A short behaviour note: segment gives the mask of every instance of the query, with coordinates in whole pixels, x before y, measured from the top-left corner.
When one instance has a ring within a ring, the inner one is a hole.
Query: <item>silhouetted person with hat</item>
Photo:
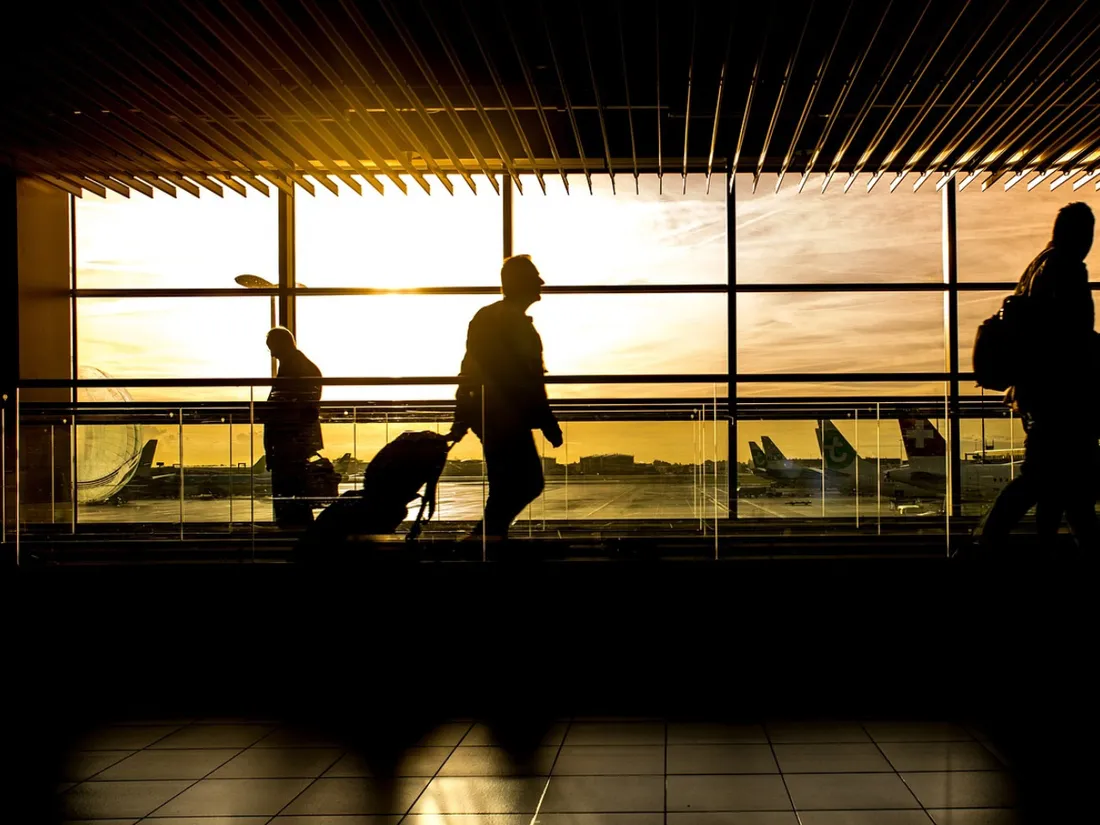
[[[563,443],[563,434],[550,408],[546,392],[542,342],[526,310],[541,298],[542,278],[529,256],[521,255],[505,259],[501,272],[503,299],[478,311],[468,326],[467,350],[462,363],[452,436],[457,440],[471,428],[482,441],[490,490],[482,521],[470,536],[505,539],[513,521],[544,489],[542,462],[532,431],[538,428],[556,449]]]
[[[266,341],[272,356],[278,360],[277,380],[268,398],[268,403],[258,407],[257,419],[264,424],[263,439],[267,467],[271,473],[274,521],[278,527],[302,527],[313,521],[308,482],[310,458],[324,447],[319,416],[319,402],[322,394],[321,373],[317,366],[298,349],[293,334],[283,326],[269,330]]]
[[[1034,504],[1039,535],[1047,541],[1055,538],[1064,515],[1079,545],[1100,549],[1100,532],[1095,511],[1096,491],[1095,474],[1100,456],[1094,386],[1097,357],[1093,300],[1084,261],[1092,247],[1095,219],[1089,206],[1077,201],[1061,208],[1055,221],[1051,241],[1025,270],[1014,293],[1027,296],[1027,357],[1021,367],[1024,378],[1007,392],[1006,400],[1020,416],[1026,432],[1025,456],[1020,475],[1004,488],[975,535],[981,547],[997,547]]]

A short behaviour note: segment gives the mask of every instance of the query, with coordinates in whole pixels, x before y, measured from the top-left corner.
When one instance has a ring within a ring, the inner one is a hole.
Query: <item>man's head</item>
[[[1092,246],[1095,221],[1093,213],[1089,206],[1082,202],[1072,202],[1060,209],[1054,222],[1051,245],[1081,260],[1086,258]]]
[[[293,353],[297,350],[296,343],[293,333],[285,327],[278,326],[271,329],[267,335],[266,342],[268,348],[272,356],[277,359],[282,359]]]
[[[508,300],[523,304],[525,307],[539,300],[541,296],[541,289],[544,283],[537,268],[531,260],[530,255],[517,255],[506,259],[502,265],[501,274],[502,290],[504,297]]]

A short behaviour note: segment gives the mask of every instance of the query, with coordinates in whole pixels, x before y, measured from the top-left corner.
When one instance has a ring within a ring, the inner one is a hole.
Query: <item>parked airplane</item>
[[[770,479],[780,486],[794,486],[820,488],[821,470],[805,466],[786,458],[769,436],[762,436],[763,449],[754,441],[749,442],[753,463],[753,468],[757,475]]]
[[[903,418],[899,422],[907,456],[907,463],[886,473],[886,478],[895,486],[894,497],[946,496],[947,483],[947,443],[931,421],[923,418]],[[972,461],[961,464],[961,479],[964,497],[992,498],[1020,471],[1021,463],[1009,461],[1001,462]]]
[[[162,461],[153,466],[152,460],[158,442],[154,439],[146,443],[137,469],[129,481],[109,502],[117,504],[139,499],[179,498],[182,492],[183,498],[221,498],[271,495],[271,476],[263,456],[250,467],[245,463],[234,466],[186,466],[181,469],[179,465],[165,466]]]
[[[827,475],[826,486],[846,494],[875,495],[879,492],[877,463],[859,456],[857,451],[831,421],[827,419],[822,422],[822,426],[814,429],[823,456]]]

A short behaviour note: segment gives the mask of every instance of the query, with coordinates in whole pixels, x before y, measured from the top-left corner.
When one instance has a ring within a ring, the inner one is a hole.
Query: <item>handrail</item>
[[[731,380],[737,383],[821,383],[946,382],[953,377],[949,372],[772,373],[639,374],[635,375],[608,374],[604,375],[546,375],[546,384],[729,384]],[[197,388],[271,386],[301,381],[293,378],[132,378],[121,377],[108,379],[23,379],[16,385],[22,389],[110,388],[115,387],[138,388],[158,387],[173,388]],[[460,382],[459,376],[394,377],[390,376],[327,377],[316,380],[324,386],[453,386]],[[973,381],[973,373],[958,373],[958,380]]]

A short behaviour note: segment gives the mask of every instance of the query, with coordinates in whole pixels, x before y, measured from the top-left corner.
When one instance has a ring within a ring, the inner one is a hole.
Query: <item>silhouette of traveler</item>
[[[1097,347],[1094,329],[1094,306],[1084,262],[1092,245],[1095,220],[1090,207],[1077,201],[1061,208],[1055,221],[1051,241],[1029,265],[1021,277],[1014,293],[1026,297],[1027,358],[1021,368],[1022,377],[1004,398],[1021,417],[1025,430],[1025,457],[1020,474],[1004,488],[974,535],[980,547],[991,548],[999,545],[1034,504],[1039,535],[1047,542],[1056,536],[1064,515],[1079,546],[1100,548],[1100,529],[1095,512],[1096,490],[1094,478],[1100,454],[1094,392]]]
[[[311,503],[301,498],[308,495],[309,459],[323,447],[318,403],[322,395],[321,373],[317,366],[298,349],[293,334],[285,327],[275,327],[268,332],[266,341],[271,354],[279,363],[277,379],[301,379],[292,381],[277,381],[268,398],[268,403],[259,407],[259,419],[264,425],[263,441],[268,469],[271,473],[274,519],[280,528],[305,526],[313,521]]]
[[[452,436],[457,441],[471,428],[482,441],[490,491],[482,520],[469,537],[505,539],[513,521],[544,489],[542,462],[531,431],[539,429],[555,448],[561,446],[564,437],[547,399],[542,341],[525,310],[540,299],[543,282],[535,265],[526,254],[505,259],[501,271],[503,300],[478,310],[469,325],[466,354],[462,363]]]

